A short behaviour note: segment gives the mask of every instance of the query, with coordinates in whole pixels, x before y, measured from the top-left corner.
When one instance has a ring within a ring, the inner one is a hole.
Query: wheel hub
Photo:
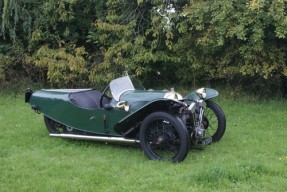
[[[157,138],[155,143],[158,145],[170,144],[172,142],[176,139],[176,137],[173,133],[169,131],[164,131],[166,132],[162,132]]]
[[[157,138],[156,144],[160,145],[161,144],[164,142],[164,138],[161,136]]]

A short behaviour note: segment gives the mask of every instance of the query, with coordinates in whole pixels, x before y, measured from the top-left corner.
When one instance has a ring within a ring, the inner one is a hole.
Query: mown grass
[[[222,96],[215,100],[225,111],[227,119],[227,130],[221,141],[206,147],[204,150],[191,150],[184,162],[177,164],[166,162],[151,161],[146,158],[140,148],[93,142],[55,138],[49,137],[43,121],[43,116],[35,113],[24,103],[22,95],[0,93],[0,191],[287,191],[287,185],[287,125],[287,103],[283,100],[278,100],[255,102],[250,102],[243,99],[229,99]]]

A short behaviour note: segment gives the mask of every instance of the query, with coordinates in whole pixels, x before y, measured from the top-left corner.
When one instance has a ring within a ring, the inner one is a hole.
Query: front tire
[[[206,130],[206,137],[212,137],[212,141],[215,142],[219,141],[221,139],[225,132],[226,126],[226,120],[225,115],[223,111],[215,102],[211,100],[206,100],[207,108],[205,109],[203,123]]]
[[[165,112],[154,112],[147,116],[143,121],[140,130],[140,144],[145,154],[149,159],[154,160],[169,160],[173,162],[179,162],[185,159],[188,153],[190,145],[190,138],[187,129],[179,118],[175,116]]]

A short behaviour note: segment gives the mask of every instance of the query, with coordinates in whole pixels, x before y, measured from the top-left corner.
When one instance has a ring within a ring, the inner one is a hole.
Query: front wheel
[[[190,144],[190,138],[186,128],[182,122],[179,118],[175,116],[165,112],[154,112],[147,116],[142,123],[140,130],[140,144],[145,154],[149,159],[154,160],[169,160],[173,162],[179,162],[185,159],[188,153]]]
[[[207,100],[206,102],[207,106],[204,113],[203,124],[206,130],[206,137],[212,137],[212,141],[216,142],[220,140],[224,134],[225,133],[226,125],[226,120],[225,115],[223,111],[215,102],[211,100]]]

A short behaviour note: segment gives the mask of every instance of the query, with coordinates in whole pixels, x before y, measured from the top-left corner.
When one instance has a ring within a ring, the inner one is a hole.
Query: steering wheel
[[[109,85],[103,90],[103,91],[100,98],[100,107],[103,108],[103,99],[104,97],[108,99],[109,100],[111,100],[113,98],[109,96],[106,94],[107,89],[108,91]]]

